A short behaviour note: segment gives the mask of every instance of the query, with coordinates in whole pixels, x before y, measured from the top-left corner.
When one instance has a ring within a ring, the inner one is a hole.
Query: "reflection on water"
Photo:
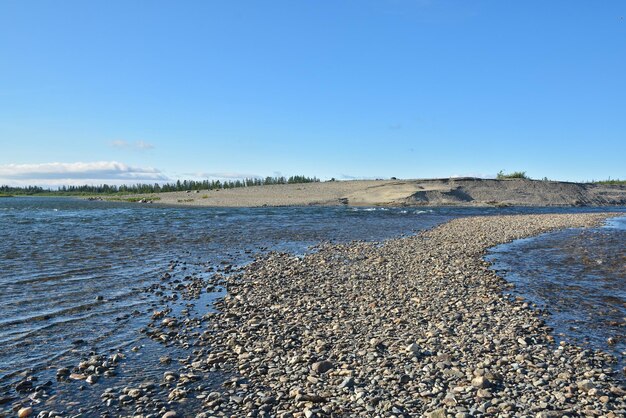
[[[604,227],[584,230],[574,229],[560,231],[499,246],[492,250],[487,259],[494,263],[492,267],[515,285],[516,292],[542,307],[547,308],[551,314],[548,321],[559,337],[610,352],[616,356],[620,367],[625,367],[626,334],[626,217],[613,219]]]

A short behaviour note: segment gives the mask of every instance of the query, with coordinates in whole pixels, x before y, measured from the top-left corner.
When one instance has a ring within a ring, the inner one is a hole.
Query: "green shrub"
[[[511,179],[529,179],[528,175],[527,177],[525,171],[518,171],[510,173],[506,173],[502,170],[497,174],[497,178],[498,180]]]
[[[596,181],[592,181],[592,183],[598,184],[609,185],[626,185],[626,180],[614,179],[607,179],[609,180]]]

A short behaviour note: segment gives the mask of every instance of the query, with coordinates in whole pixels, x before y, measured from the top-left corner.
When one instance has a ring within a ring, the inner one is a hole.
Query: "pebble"
[[[312,370],[319,374],[321,374],[325,373],[330,370],[334,367],[332,362],[324,360],[325,361],[320,361],[312,364],[311,369],[312,367]]]
[[[33,409],[32,407],[25,407],[18,410],[18,418],[26,418],[32,415]]]
[[[491,384],[487,378],[483,376],[478,376],[474,378],[473,378],[471,383],[474,387],[481,388],[481,389],[489,387]]]
[[[354,385],[354,378],[352,377],[347,377],[340,383],[339,388],[352,388]]]

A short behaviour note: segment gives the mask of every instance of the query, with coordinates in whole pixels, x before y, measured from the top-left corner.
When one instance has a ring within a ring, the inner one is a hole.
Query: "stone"
[[[353,387],[355,382],[353,377],[349,376],[351,377],[346,377],[340,384],[338,387],[341,388],[351,388]]]
[[[592,381],[588,380],[584,380],[577,382],[577,385],[578,389],[586,393],[587,392],[589,392],[592,388],[593,390],[595,386]]]
[[[484,376],[476,376],[476,377],[472,379],[471,383],[474,387],[482,389],[487,388],[491,386],[491,382]]]
[[[445,418],[447,417],[446,410],[442,408],[440,408],[428,413],[426,413],[426,417],[429,418]]]
[[[18,418],[25,418],[30,417],[33,411],[32,407],[25,407],[18,410]]]
[[[319,374],[321,374],[325,373],[333,368],[334,366],[332,362],[324,360],[325,361],[320,361],[312,364],[311,366],[312,370]]]
[[[185,398],[187,396],[187,392],[183,389],[177,389],[179,388],[175,389],[174,389],[169,393],[168,398],[170,400],[177,400]]]
[[[406,351],[411,354],[414,355],[415,355],[419,354],[420,350],[420,347],[415,343],[411,343],[406,347]]]
[[[71,373],[70,369],[66,367],[62,367],[62,368],[57,369],[56,373],[57,377],[62,377],[69,376],[70,372]]]
[[[31,390],[33,386],[32,382],[29,380],[24,380],[20,382],[15,386],[15,390],[18,392],[26,392]]]

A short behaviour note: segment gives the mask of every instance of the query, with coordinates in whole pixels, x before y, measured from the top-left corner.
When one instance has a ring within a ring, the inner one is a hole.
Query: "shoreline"
[[[339,206],[362,207],[413,207],[436,206],[463,207],[595,207],[626,206],[626,184],[578,183],[558,181],[522,179],[443,178],[439,179],[375,180],[357,180],[280,184],[205,190],[194,190],[140,194],[90,195],[66,196],[85,200],[126,202],[141,204],[156,204],[166,207],[276,207]]]
[[[323,244],[300,258],[289,254],[269,253],[230,275],[216,274],[210,286],[225,286],[229,293],[215,305],[219,312],[206,314],[202,323],[166,312],[155,314],[149,328],[149,337],[160,342],[181,340],[194,347],[194,354],[153,388],[108,388],[106,376],[93,387],[104,391],[109,414],[133,416],[139,410],[161,416],[196,416],[185,408],[191,399],[203,403],[201,417],[255,414],[281,417],[340,416],[415,416],[423,413],[430,417],[491,415],[512,416],[521,413],[552,417],[556,409],[576,415],[593,410],[604,416],[619,416],[626,408],[626,388],[609,371],[610,356],[565,343],[556,350],[548,326],[526,302],[503,295],[508,283],[494,273],[482,257],[495,245],[564,228],[598,226],[619,213],[483,216],[454,219],[412,236],[395,238],[378,243]],[[199,376],[217,372],[235,376],[224,383],[224,390],[201,390]],[[207,282],[192,281],[179,290],[192,295],[207,286]],[[157,408],[152,406],[155,398],[168,400]]]
[[[468,178],[401,180],[359,180],[257,186],[227,189],[201,190],[125,196],[117,199],[170,206],[213,207],[267,207],[302,206],[400,206],[404,207],[439,206],[474,206],[479,207],[538,206],[572,207],[579,206],[613,206],[626,205],[626,185],[608,185],[517,179],[501,180]]]

